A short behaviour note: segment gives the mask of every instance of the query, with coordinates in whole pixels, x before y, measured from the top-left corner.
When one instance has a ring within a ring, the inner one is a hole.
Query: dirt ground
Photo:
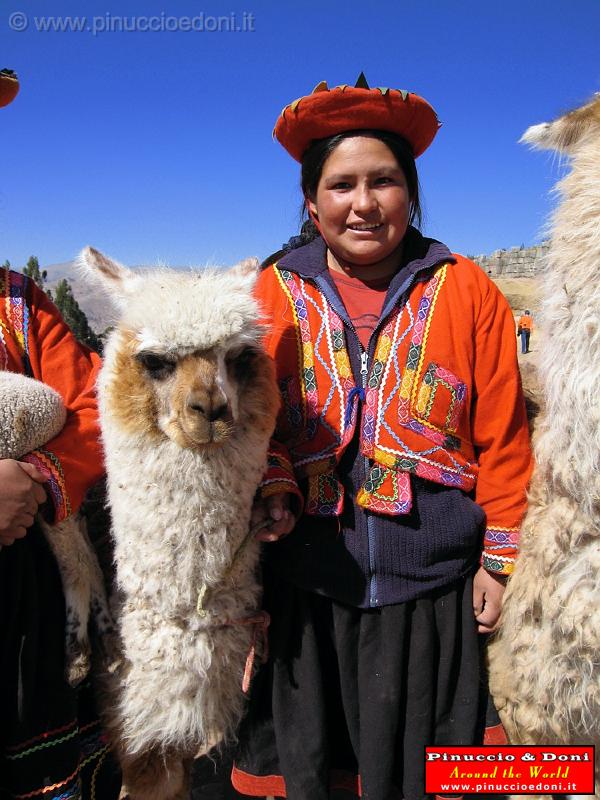
[[[490,276],[508,300],[513,312],[518,315],[528,308],[534,315],[539,311],[540,301],[540,293],[539,282],[537,278],[506,278]]]

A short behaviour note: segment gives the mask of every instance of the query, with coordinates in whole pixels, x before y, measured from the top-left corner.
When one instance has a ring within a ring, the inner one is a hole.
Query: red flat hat
[[[300,161],[311,142],[351,130],[368,129],[389,131],[404,137],[412,147],[415,158],[422,154],[432,142],[440,126],[435,110],[420,96],[403,90],[383,88],[370,88],[362,72],[355,87],[344,85],[329,88],[324,81],[318,84],[310,95],[300,98],[284,108],[276,123],[273,135],[296,161]]]
[[[0,107],[6,106],[12,102],[19,90],[19,82],[17,76],[12,70],[2,69],[0,72]]]

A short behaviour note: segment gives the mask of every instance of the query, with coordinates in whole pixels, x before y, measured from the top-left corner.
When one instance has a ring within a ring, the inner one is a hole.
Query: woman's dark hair
[[[302,159],[301,174],[301,187],[304,197],[314,197],[326,161],[340,143],[347,138],[358,136],[365,136],[379,140],[389,148],[405,175],[410,201],[409,224],[419,228],[422,223],[422,212],[419,196],[419,184],[416,166],[411,146],[403,137],[388,131],[364,129],[348,131],[326,138],[314,141],[307,149]],[[306,202],[302,203],[301,218],[303,222],[300,234],[291,238],[282,249],[265,260],[263,267],[272,263],[286,253],[308,243],[320,235],[316,226],[308,214]]]

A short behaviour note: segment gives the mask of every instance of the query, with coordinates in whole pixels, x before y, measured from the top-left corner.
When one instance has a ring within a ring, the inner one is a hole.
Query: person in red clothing
[[[254,518],[273,520],[264,534],[265,607],[271,615],[269,662],[256,676],[232,774],[236,796],[273,796],[301,800],[325,800],[335,788],[372,800],[425,799],[423,746],[473,744],[481,741],[487,700],[478,633],[490,633],[497,624],[505,579],[512,569],[531,467],[527,422],[517,363],[512,313],[502,295],[478,266],[419,233],[420,207],[415,159],[430,145],[440,125],[431,106],[416,94],[390,89],[370,89],[362,76],[356,87],[319,84],[313,93],[287,106],[276,123],[275,137],[302,166],[301,186],[314,230],[267,261],[256,286],[267,326],[265,345],[274,360],[283,401]]]
[[[517,332],[521,339],[521,351],[523,355],[529,352],[529,348],[530,338],[533,327],[533,321],[529,310],[525,310],[523,315],[519,318],[517,326]]]
[[[42,797],[46,800],[95,797],[99,800],[117,800],[121,780],[114,766],[94,706],[90,683],[75,690],[68,685],[64,676],[65,607],[58,568],[34,516],[39,512],[52,524],[77,511],[87,489],[103,475],[94,385],[101,358],[76,341],[57,309],[37,286],[23,275],[5,268],[0,273],[0,369],[25,374],[47,384],[60,394],[67,410],[67,421],[62,431],[42,448],[26,455],[22,460],[0,459],[0,468],[0,788],[0,800]],[[0,73],[0,106],[16,94],[14,72],[9,75],[8,94],[4,94],[4,75]]]

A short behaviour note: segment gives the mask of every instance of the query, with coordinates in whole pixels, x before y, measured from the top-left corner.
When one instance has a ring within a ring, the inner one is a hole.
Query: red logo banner
[[[439,795],[466,794],[594,794],[594,757],[595,751],[593,746],[534,746],[528,747],[503,745],[499,746],[460,747],[427,747],[425,754],[426,793]]]

